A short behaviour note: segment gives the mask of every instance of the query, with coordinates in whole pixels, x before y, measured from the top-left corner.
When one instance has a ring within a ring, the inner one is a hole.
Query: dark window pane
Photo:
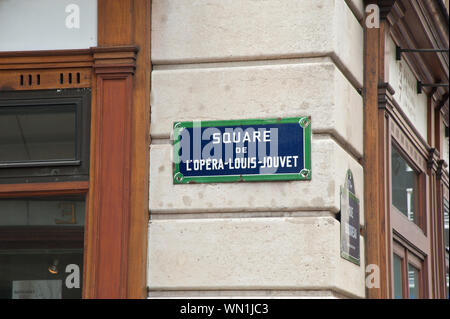
[[[83,262],[83,244],[85,217],[85,203],[84,196],[59,196],[61,197],[10,199],[0,200],[0,298],[15,299],[32,299],[49,298],[53,299],[66,298],[81,298]]]
[[[402,287],[403,287],[402,266],[402,261],[400,257],[394,254],[394,298],[397,299],[402,299],[403,297]]]
[[[0,200],[0,226],[56,226],[61,225],[80,226],[84,225],[85,209],[85,202],[69,197],[62,197],[57,200],[51,198],[19,199],[4,199]]]
[[[419,291],[419,270],[410,264],[408,264],[408,270],[409,290],[409,298],[412,299],[416,299],[420,298]]]
[[[400,154],[394,146],[392,148],[392,159],[391,157],[392,165],[392,202],[395,207],[412,221],[418,223],[416,202],[417,190],[417,181],[418,177],[416,172],[410,167],[406,161]]]
[[[20,249],[15,250],[0,250],[0,299],[77,299],[81,298],[81,277],[83,262],[83,249],[34,249],[30,250]]]
[[[54,161],[75,160],[77,155],[76,150],[76,105],[58,105],[56,106],[4,106],[0,108],[0,163]]]

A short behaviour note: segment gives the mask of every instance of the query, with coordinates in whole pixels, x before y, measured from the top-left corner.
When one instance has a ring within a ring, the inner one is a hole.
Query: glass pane
[[[408,264],[408,270],[409,290],[409,298],[412,299],[416,299],[420,298],[419,291],[419,270],[410,264]]]
[[[392,202],[395,207],[412,221],[418,224],[418,219],[416,215],[416,210],[417,182],[418,174],[410,167],[406,161],[393,145],[392,150],[391,166],[392,168]]]
[[[21,249],[15,250],[0,250],[0,299],[77,299],[81,298],[81,277],[83,261],[83,249],[49,249],[49,250],[37,249],[27,250]],[[77,284],[80,288],[75,288]]]
[[[59,105],[57,106],[22,106],[0,107],[0,163],[72,160],[76,159],[76,105]]]
[[[83,250],[83,244],[85,217],[85,202],[84,197],[78,196],[12,199],[0,200],[0,298],[13,299],[36,299],[47,298],[52,299],[81,298],[82,294]]]
[[[50,198],[18,199],[4,199],[0,200],[0,226],[55,226],[59,225],[74,226],[80,226],[84,225],[85,211],[85,202],[72,197],[59,197],[58,200]]]
[[[397,299],[402,299],[403,297],[403,288],[402,265],[402,261],[400,257],[394,254],[394,298]]]

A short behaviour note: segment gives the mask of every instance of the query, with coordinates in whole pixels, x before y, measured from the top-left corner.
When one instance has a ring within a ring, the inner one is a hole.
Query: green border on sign
[[[311,180],[311,121],[310,117],[293,117],[292,118],[260,119],[228,120],[221,121],[175,122],[173,126],[174,134],[174,151],[173,158],[174,162],[173,169],[173,180],[174,184],[204,183],[227,182],[241,182],[264,181],[303,180]],[[304,167],[297,173],[286,174],[242,175],[210,176],[192,177],[186,177],[181,174],[179,165],[180,133],[184,128],[193,128],[198,123],[200,128],[208,127],[231,126],[259,125],[264,124],[269,124],[298,123],[304,130],[304,138],[303,142],[304,148]]]
[[[359,266],[360,266],[360,259],[356,259],[356,258],[342,251],[341,252],[341,257]]]

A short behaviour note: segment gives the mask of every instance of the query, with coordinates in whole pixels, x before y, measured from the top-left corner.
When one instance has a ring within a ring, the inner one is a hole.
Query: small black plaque
[[[359,226],[360,222],[359,213],[359,200],[355,194],[355,189],[352,172],[348,169],[345,183],[341,190],[341,256],[346,259],[360,266],[360,237]]]

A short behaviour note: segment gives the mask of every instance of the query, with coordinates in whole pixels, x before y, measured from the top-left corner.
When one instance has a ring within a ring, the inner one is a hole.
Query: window
[[[428,294],[428,286],[426,272],[429,253],[429,239],[426,233],[427,220],[425,204],[426,187],[425,182],[426,174],[424,169],[414,161],[414,157],[404,151],[405,146],[393,139],[391,145],[390,160],[390,185],[391,195],[390,218],[392,245],[391,265],[392,269],[392,298],[404,298],[411,299],[426,298]]]
[[[0,199],[0,298],[7,299],[36,299],[49,298],[53,299],[76,298],[81,298],[82,282],[81,277],[83,266],[83,242],[85,211],[85,204],[84,195],[65,196],[34,198]]]
[[[1,93],[0,102],[0,183],[42,182],[72,180],[87,180],[89,167],[90,96],[90,89],[70,89],[64,90],[22,91]]]
[[[426,175],[424,171],[410,160],[406,153],[400,145],[393,142],[391,146],[391,175],[390,179],[391,191],[391,215],[394,214],[397,220],[402,222],[402,228],[408,228],[412,230],[419,227],[425,234],[426,227],[425,200],[425,181]]]
[[[58,162],[62,163],[66,162],[77,163],[76,127],[77,121],[76,116],[77,114],[76,105],[67,104],[69,105],[45,106],[22,106],[2,107],[0,118],[0,164],[4,167],[36,166],[41,165],[48,165],[53,162]]]
[[[367,242],[367,259],[369,263],[379,264],[389,283],[386,288],[368,292],[368,297],[411,298],[441,298],[445,296],[446,280],[445,271],[448,255],[445,251],[445,230],[448,218],[444,218],[442,198],[448,196],[448,143],[444,143],[448,135],[444,133],[448,124],[448,109],[445,104],[446,96],[433,91],[427,92],[419,100],[411,98],[409,105],[400,102],[400,98],[391,86],[388,78],[378,86],[378,103],[378,111],[366,118],[370,122],[377,112],[378,119],[375,136],[366,136],[367,165],[365,170],[366,182],[365,192],[372,200],[366,202],[368,221],[367,229],[373,236]],[[416,102],[423,106],[420,112],[415,114]],[[402,41],[391,32],[390,35],[397,44]]]
[[[392,204],[411,221],[417,224],[419,219],[415,215],[418,211],[417,203],[418,181],[418,175],[411,167],[408,163],[400,154],[394,144],[392,150]]]
[[[43,298],[82,298],[84,249],[84,230],[86,210],[86,197],[89,186],[90,106],[90,89],[69,89],[63,90],[24,91],[2,92],[0,99],[0,298],[14,299]]]
[[[403,243],[396,241],[395,240],[393,250],[393,290],[394,292],[393,297],[396,299],[400,299],[407,298],[412,299],[425,298],[426,294],[426,288],[424,284],[425,279],[423,269],[424,262],[423,256],[419,256]]]

